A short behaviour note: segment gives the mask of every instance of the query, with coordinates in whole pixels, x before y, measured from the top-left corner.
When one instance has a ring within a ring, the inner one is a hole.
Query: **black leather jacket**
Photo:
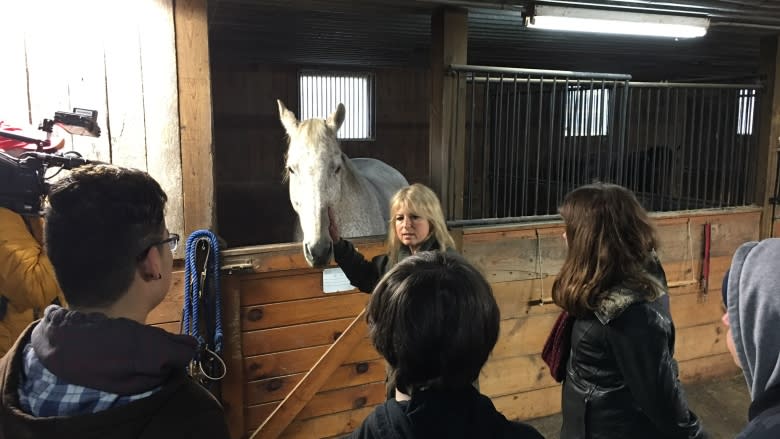
[[[698,439],[706,437],[697,418],[689,409],[678,378],[677,364],[673,358],[675,334],[670,314],[660,299],[647,303],[643,294],[624,288],[615,288],[606,295],[595,313],[588,317],[576,319],[572,330],[571,349],[562,396],[563,421],[561,439],[605,439],[609,438],[652,439],[674,438],[687,439]]]
[[[381,278],[392,267],[388,267],[388,261],[389,259],[387,254],[381,254],[374,257],[369,261],[358,251],[350,241],[342,238],[333,247],[335,261],[343,271],[352,284],[361,291],[370,294]],[[441,249],[438,243],[432,236],[420,245],[419,251],[432,251]],[[411,255],[411,251],[406,245],[401,245],[399,252],[399,261]]]

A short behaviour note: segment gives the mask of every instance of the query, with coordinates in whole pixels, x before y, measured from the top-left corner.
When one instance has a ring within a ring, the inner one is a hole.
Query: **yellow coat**
[[[0,294],[8,299],[7,311],[0,323],[0,356],[4,355],[27,326],[58,296],[64,305],[61,291],[57,283],[52,265],[41,244],[41,218],[28,218],[29,225],[19,214],[5,208],[0,208]],[[39,236],[37,240],[33,233]]]

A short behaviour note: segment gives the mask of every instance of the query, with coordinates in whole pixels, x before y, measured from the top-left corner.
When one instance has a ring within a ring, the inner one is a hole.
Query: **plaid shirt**
[[[23,370],[21,374],[19,393],[20,407],[26,412],[37,417],[72,416],[99,412],[107,409],[124,405],[151,395],[157,391],[159,387],[143,393],[132,395],[119,395],[68,383],[47,370],[35,354],[31,344],[26,344],[23,353]]]

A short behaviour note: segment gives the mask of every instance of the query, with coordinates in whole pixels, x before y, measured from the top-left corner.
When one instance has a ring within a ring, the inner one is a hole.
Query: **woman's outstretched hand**
[[[331,239],[334,244],[341,240],[340,236],[338,226],[335,220],[333,212],[331,207],[327,208],[329,222],[328,231]]]

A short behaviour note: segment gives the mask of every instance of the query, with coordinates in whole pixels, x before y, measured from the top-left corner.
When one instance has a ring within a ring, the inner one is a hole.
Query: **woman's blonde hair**
[[[439,245],[440,251],[445,251],[449,248],[455,249],[454,240],[448,231],[439,199],[431,189],[424,185],[416,183],[398,190],[389,202],[390,214],[386,246],[388,254],[388,267],[395,265],[398,261],[401,244],[396,234],[394,222],[396,212],[405,206],[414,214],[428,221],[430,226],[430,235]]]
[[[654,300],[663,294],[663,287],[645,268],[657,244],[656,232],[647,214],[631,191],[621,186],[612,184],[596,183],[580,187],[567,194],[559,211],[565,222],[568,251],[563,265],[554,283],[552,292],[555,303],[573,315],[583,316],[596,309],[603,295],[612,288],[619,285],[646,293],[648,300]]]

